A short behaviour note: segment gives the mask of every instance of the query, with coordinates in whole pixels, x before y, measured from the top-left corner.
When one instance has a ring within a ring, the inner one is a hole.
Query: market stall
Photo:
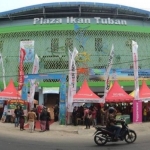
[[[115,81],[112,86],[110,90],[109,90],[105,99],[107,103],[122,102],[120,103],[125,102],[132,102],[134,98],[126,93],[123,88],[119,85],[118,81]]]
[[[129,122],[130,124],[131,120],[130,112],[131,108],[130,103],[134,101],[133,100],[134,98],[126,93],[123,89],[119,84],[118,81],[115,81],[110,89],[107,94],[106,99],[105,98],[106,103],[115,103],[116,107],[116,108],[118,112],[117,118],[124,118],[128,124]]]
[[[8,112],[7,101],[11,99],[20,100],[21,98],[20,94],[19,93],[15,87],[14,84],[13,80],[11,79],[7,87],[1,92],[0,93],[0,99],[4,101],[6,101],[6,103],[4,105],[2,117],[1,119],[2,119],[4,123],[7,118],[12,118],[11,117],[9,110]],[[11,119],[7,119],[9,120]]]
[[[77,93],[73,96],[73,103],[103,103],[103,99],[98,96],[90,89],[86,80],[85,79],[81,87]]]
[[[21,99],[21,97],[19,93],[15,87],[14,84],[13,80],[11,79],[7,87],[1,92],[0,93],[0,99],[6,100],[11,99]]]
[[[145,121],[150,121],[150,90],[145,81],[144,79],[142,82],[142,84],[139,90],[139,99],[142,100],[142,112],[141,110],[142,114],[143,119],[144,118],[143,109],[146,109],[145,115],[146,117]],[[134,97],[135,93],[135,92],[134,90],[132,93],[129,94]],[[143,120],[144,122],[144,119]]]

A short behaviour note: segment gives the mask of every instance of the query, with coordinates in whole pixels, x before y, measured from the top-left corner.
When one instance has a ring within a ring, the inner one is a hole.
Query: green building
[[[0,13],[0,52],[2,53],[4,64],[7,83],[11,77],[15,82],[16,87],[17,85],[18,75],[19,57],[20,41],[34,40],[34,54],[38,55],[40,59],[40,68],[39,73],[45,74],[48,73],[64,73],[68,75],[68,48],[72,51],[75,46],[79,52],[79,54],[76,59],[77,68],[82,70],[78,75],[77,82],[78,80],[78,87],[80,87],[84,79],[87,79],[92,90],[102,96],[104,89],[104,81],[94,80],[89,80],[89,69],[98,69],[105,68],[107,65],[110,51],[112,44],[114,44],[115,54],[113,62],[113,69],[131,69],[133,65],[131,49],[131,41],[134,40],[138,43],[139,47],[138,53],[139,57],[139,69],[148,69],[150,66],[149,60],[150,56],[150,49],[149,51],[150,43],[150,12],[143,10],[125,6],[109,4],[89,2],[63,2],[59,3],[53,3],[30,6]],[[39,87],[59,87],[60,83],[56,80],[50,80],[46,79],[41,81],[40,82]],[[131,92],[134,88],[134,81],[120,81],[121,87],[122,85],[127,92]],[[32,70],[33,62],[26,61],[24,64],[24,68],[25,74],[31,74]],[[3,90],[2,73],[2,69],[0,66],[0,86]],[[146,84],[150,85],[149,80]],[[88,69],[82,69],[87,67]],[[68,81],[67,77],[66,81]]]

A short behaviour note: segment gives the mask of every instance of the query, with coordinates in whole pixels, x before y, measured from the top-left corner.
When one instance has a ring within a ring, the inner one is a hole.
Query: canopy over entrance
[[[15,87],[12,79],[11,79],[7,87],[1,92],[0,93],[0,99],[21,99],[21,97],[19,93]]]
[[[121,87],[118,83],[116,80],[108,92],[106,98],[106,102],[131,102],[134,98],[126,93]]]
[[[73,103],[103,103],[103,99],[102,99],[98,96],[90,89],[86,80],[85,79],[80,89],[73,97]]]

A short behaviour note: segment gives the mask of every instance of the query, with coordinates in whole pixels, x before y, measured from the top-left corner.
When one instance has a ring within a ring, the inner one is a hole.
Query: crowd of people
[[[80,120],[85,123],[86,127],[86,129],[89,129],[92,124],[93,128],[95,126],[98,124],[100,124],[104,126],[105,124],[105,112],[104,107],[100,107],[92,106],[88,108],[89,107],[82,107],[84,106],[77,107],[75,106],[73,110],[72,117],[72,122],[75,126],[79,124],[78,120]]]
[[[99,106],[82,107],[84,106],[77,107],[75,106],[73,110],[72,117],[72,122],[74,126],[75,124],[75,126],[79,124],[81,124],[81,123],[86,125],[86,129],[89,129],[92,124],[93,128],[95,126],[98,124],[103,126],[106,125],[107,111],[107,109],[111,106],[107,105],[109,106],[105,105],[103,106],[97,105]],[[131,109],[134,108],[130,105],[126,105],[126,107],[119,105],[113,105],[117,111],[117,114],[129,114],[130,116],[130,120],[132,121],[133,110]]]
[[[14,113],[15,117],[14,115],[15,121],[14,119],[15,127],[18,127],[20,124],[20,131],[26,130],[24,129],[25,117],[26,117],[29,124],[29,128],[30,132],[33,132],[35,129],[37,120],[41,121],[40,122],[40,128],[41,128],[40,132],[44,132],[45,131],[50,130],[49,125],[49,124],[51,120],[51,116],[49,108],[45,107],[46,106],[41,107],[41,108],[40,112],[38,109],[34,108],[31,109],[27,114],[27,116],[24,115],[24,112],[21,106],[17,106],[15,110],[14,109]]]

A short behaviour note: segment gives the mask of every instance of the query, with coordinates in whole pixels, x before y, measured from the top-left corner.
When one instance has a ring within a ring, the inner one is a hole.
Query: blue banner
[[[112,69],[110,70],[109,79],[112,80],[134,80],[134,70],[132,69]],[[90,69],[89,72],[89,79],[92,80],[97,80],[104,81],[105,79],[105,77],[106,69]],[[143,80],[144,79],[149,80],[150,78],[150,70],[148,69],[139,69],[138,72],[139,80]]]

